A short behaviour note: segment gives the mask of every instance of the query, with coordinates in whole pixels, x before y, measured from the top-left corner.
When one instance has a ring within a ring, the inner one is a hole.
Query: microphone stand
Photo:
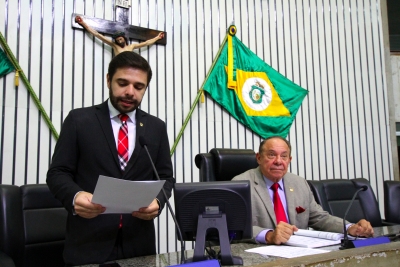
[[[166,200],[167,205],[169,210],[170,210],[172,217],[175,223],[178,234],[180,240],[181,246],[181,263],[182,265],[185,261],[184,252],[184,247],[182,234],[178,223],[167,196],[163,187],[161,189]],[[152,160],[149,152],[147,146],[142,138],[139,138],[139,142],[144,148],[149,158],[154,172],[158,180],[160,180],[159,176],[157,172],[154,164]]]
[[[360,191],[365,191],[369,188],[365,185],[356,191],[347,209],[343,218],[343,229],[344,237],[341,242],[341,247],[338,249],[342,250],[350,248],[354,248],[354,244],[348,238],[348,234],[347,232],[345,220],[350,209],[356,196],[357,196]]]

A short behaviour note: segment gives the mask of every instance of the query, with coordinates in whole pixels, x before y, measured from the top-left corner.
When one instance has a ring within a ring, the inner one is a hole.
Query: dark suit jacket
[[[310,227],[316,230],[343,233],[343,220],[330,214],[322,209],[315,201],[314,197],[305,179],[291,173],[286,173],[283,179],[285,195],[286,196],[287,208],[290,224],[295,225],[300,229],[306,229]],[[272,201],[266,187],[264,179],[259,167],[249,170],[233,178],[232,180],[249,180],[251,188],[252,214],[253,232],[253,239],[264,229],[275,229],[276,225],[276,218]],[[300,206],[306,210],[297,214],[296,208]]]
[[[121,172],[117,154],[117,150],[111,124],[107,101],[99,105],[91,107],[72,110],[64,121],[60,135],[56,145],[50,168],[47,174],[47,184],[52,192],[63,204],[68,211],[68,215],[64,256],[66,264],[77,265],[88,263],[102,263],[108,258],[115,244],[120,218],[120,214],[104,214],[92,219],[87,219],[72,214],[72,203],[74,195],[79,191],[86,191],[93,194],[99,175],[101,175],[128,180],[156,180],[151,164],[145,150],[138,142],[140,136],[144,136],[150,153],[158,172],[160,179],[166,180],[164,187],[165,193],[170,197],[174,182],[168,137],[165,124],[161,120],[138,109],[136,113],[136,138],[135,147],[124,173]],[[126,257],[132,257],[155,254],[155,232],[153,220],[142,220],[134,217],[130,214],[123,214],[122,240],[123,252]],[[157,197],[163,208],[166,201],[161,190]]]

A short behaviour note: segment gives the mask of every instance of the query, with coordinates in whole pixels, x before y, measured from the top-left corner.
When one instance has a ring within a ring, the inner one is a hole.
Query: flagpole
[[[171,149],[170,155],[172,156],[175,151],[176,147],[179,142],[179,141],[183,134],[184,130],[186,127],[198,102],[203,92],[203,87],[214,67],[221,53],[223,47],[227,39],[227,37],[229,33],[227,33],[223,41],[215,58],[208,72],[206,77],[203,82],[202,85],[198,91],[198,93],[187,116],[181,129]]]
[[[50,119],[42,105],[39,99],[35,93],[28,80],[21,68],[17,60],[10,49],[4,37],[0,31],[0,40],[1,44],[5,51],[15,68],[16,72],[16,79],[19,79],[17,74],[21,73],[20,74],[21,78],[26,86],[34,101],[45,120],[52,133],[56,139],[57,140],[59,136]],[[16,86],[18,86],[17,80],[16,81]]]

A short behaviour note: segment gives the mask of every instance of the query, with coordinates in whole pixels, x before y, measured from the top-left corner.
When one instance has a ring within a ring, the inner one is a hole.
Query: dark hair
[[[118,31],[114,33],[112,37],[115,39],[116,38],[121,37],[125,37],[125,33],[122,31]]]
[[[289,155],[291,155],[291,145],[289,141],[284,138],[280,136],[272,136],[270,137],[269,137],[263,140],[260,144],[259,148],[259,152],[261,155],[263,148],[264,145],[268,140],[276,138],[284,141],[287,145],[289,149]]]
[[[122,68],[132,68],[141,70],[145,72],[147,72],[147,85],[149,84],[152,77],[152,71],[150,66],[146,59],[145,59],[137,53],[129,51],[125,51],[120,53],[113,58],[109,64],[108,71],[108,73],[110,81],[112,81],[112,79],[117,69]]]

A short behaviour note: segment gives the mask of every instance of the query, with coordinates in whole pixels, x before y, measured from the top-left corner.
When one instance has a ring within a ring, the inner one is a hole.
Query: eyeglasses
[[[273,160],[277,158],[279,156],[282,161],[288,161],[289,159],[289,154],[285,153],[284,153],[280,155],[278,155],[273,152],[267,152],[265,153],[267,158]]]

